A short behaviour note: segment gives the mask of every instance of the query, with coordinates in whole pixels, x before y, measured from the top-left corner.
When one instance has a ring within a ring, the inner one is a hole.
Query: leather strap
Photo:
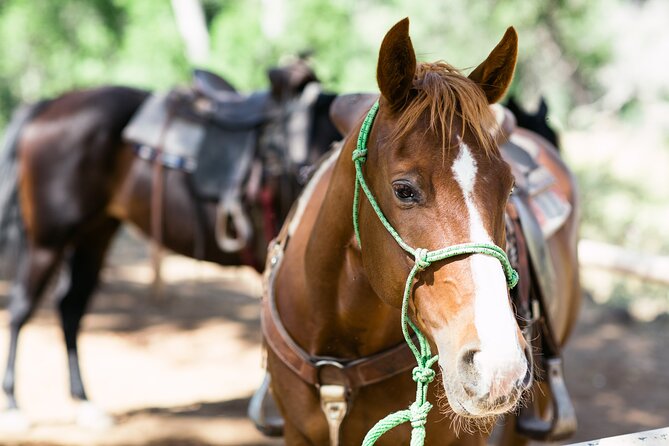
[[[158,151],[158,156],[153,159],[151,198],[151,210],[150,215],[151,235],[153,240],[151,252],[152,264],[155,275],[152,287],[154,297],[158,296],[162,294],[162,279],[161,270],[162,256],[163,234],[163,205],[164,183],[164,167],[161,159],[164,149],[165,138],[173,117],[173,109],[170,108],[163,123],[159,136]]]
[[[521,328],[523,328],[532,322],[532,306],[530,293],[532,285],[532,281],[530,273],[529,256],[527,246],[518,214],[514,204],[508,203],[506,209],[506,214],[507,250],[512,266],[519,273],[519,281],[516,287],[511,290],[511,295],[516,311],[517,320]]]
[[[316,387],[325,384],[341,384],[346,386],[349,392],[353,392],[358,388],[378,383],[411,369],[416,366],[415,358],[405,342],[373,355],[354,359],[346,359],[327,357],[311,356],[292,339],[283,325],[277,310],[274,292],[274,281],[283,257],[285,246],[288,240],[288,226],[295,208],[293,207],[280,233],[270,246],[264,281],[265,293],[263,299],[261,313],[261,326],[266,346],[289,368],[305,382]]]
[[[555,281],[551,259],[538,223],[532,214],[528,202],[528,196],[524,193],[512,194],[510,200],[518,216],[522,229],[522,233],[529,255],[530,275],[533,279],[531,290],[532,299],[537,301],[540,312],[540,326],[542,334],[543,352],[546,357],[559,357],[561,353],[560,345],[555,337],[550,320],[550,315],[547,304],[547,297],[554,294]]]
[[[373,355],[351,360],[336,358],[312,356],[299,347],[287,332],[282,324],[275,303],[272,286],[273,280],[270,280],[263,300],[261,318],[262,329],[266,345],[281,361],[304,381],[312,386],[320,386],[325,380],[346,385],[351,390],[381,382],[391,377],[415,367],[415,359],[405,342],[389,349]],[[281,263],[276,261],[277,266]]]

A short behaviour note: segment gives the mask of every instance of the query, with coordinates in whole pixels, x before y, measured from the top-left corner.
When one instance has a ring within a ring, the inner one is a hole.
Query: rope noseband
[[[352,158],[355,165],[356,175],[353,205],[353,222],[356,238],[361,248],[359,225],[359,206],[360,198],[359,189],[363,190],[369,202],[383,225],[399,245],[403,249],[414,258],[414,264],[406,280],[401,309],[402,315],[402,331],[405,339],[416,359],[417,365],[413,370],[412,376],[417,385],[416,400],[408,409],[392,413],[381,420],[368,432],[363,441],[363,446],[371,446],[387,431],[405,422],[410,422],[412,427],[410,446],[422,446],[425,439],[425,427],[427,415],[433,405],[427,401],[427,386],[436,377],[432,367],[438,359],[438,355],[432,355],[429,343],[418,327],[408,318],[408,303],[414,278],[418,272],[427,268],[434,262],[465,254],[484,254],[495,258],[500,261],[506,277],[508,287],[512,288],[518,283],[518,274],[511,266],[504,250],[492,243],[469,243],[459,244],[433,251],[422,248],[413,248],[405,242],[385,217],[363,176],[362,165],[366,161],[368,136],[379,107],[378,100],[368,112],[359,133],[356,150],[353,151]],[[413,343],[409,327],[415,334],[418,344]]]

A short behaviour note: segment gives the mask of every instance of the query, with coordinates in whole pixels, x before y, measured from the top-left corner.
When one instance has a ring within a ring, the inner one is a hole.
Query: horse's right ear
[[[416,68],[416,58],[409,34],[409,19],[405,18],[393,26],[384,37],[380,50],[377,68],[377,80],[379,88],[383,97],[394,111],[401,110],[408,101]]]
[[[484,92],[490,104],[495,103],[503,96],[511,83],[513,76],[517,59],[518,45],[518,35],[513,27],[509,27],[498,45],[492,50],[487,59],[471,72],[468,77],[479,85]]]

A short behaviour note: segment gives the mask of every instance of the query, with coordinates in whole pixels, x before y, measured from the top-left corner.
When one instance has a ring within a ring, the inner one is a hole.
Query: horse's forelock
[[[447,150],[450,146],[450,140],[453,134],[454,126],[457,117],[464,136],[470,130],[487,156],[495,153],[494,130],[498,125],[490,109],[484,93],[476,84],[447,63],[441,62],[421,63],[417,66],[416,75],[413,82],[414,97],[403,110],[395,128],[390,136],[391,140],[401,139],[414,129],[422,117],[427,115],[430,129],[438,134],[442,140],[442,150]]]

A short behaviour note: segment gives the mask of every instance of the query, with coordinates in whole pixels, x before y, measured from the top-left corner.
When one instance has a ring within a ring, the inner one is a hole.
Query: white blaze
[[[506,280],[501,264],[496,258],[482,254],[474,254],[470,258],[475,294],[475,325],[480,342],[480,352],[474,356],[475,365],[485,385],[492,385],[493,377],[519,367],[519,362],[525,364],[522,353],[516,334],[516,323],[508,300]],[[477,175],[477,165],[467,144],[460,140],[460,151],[452,167],[455,178],[462,190],[469,217],[470,242],[493,243],[491,236],[485,228],[475,203],[473,193]]]

